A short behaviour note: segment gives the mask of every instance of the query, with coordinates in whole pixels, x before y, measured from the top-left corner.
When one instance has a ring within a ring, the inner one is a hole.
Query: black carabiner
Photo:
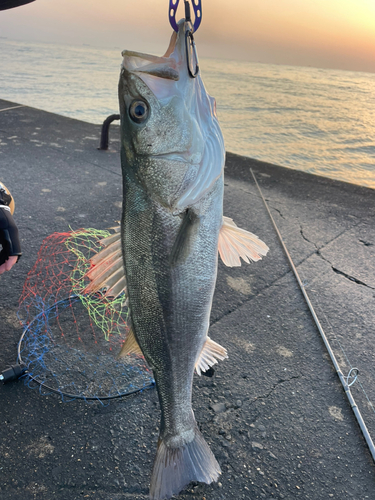
[[[189,1],[185,0],[185,24],[186,28],[185,35],[185,45],[186,49],[187,65],[189,73],[192,78],[196,78],[199,72],[199,69],[197,52],[193,34],[194,29],[193,29],[191,21],[190,8]],[[193,0],[193,6],[195,6],[195,1],[197,0]]]
[[[196,78],[199,74],[199,70],[198,57],[192,29],[187,28],[185,34],[185,45],[186,49],[187,65],[189,73],[192,78]]]

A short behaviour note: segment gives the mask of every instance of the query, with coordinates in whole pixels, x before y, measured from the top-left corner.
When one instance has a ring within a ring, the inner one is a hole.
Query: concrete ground
[[[268,255],[261,262],[228,269],[220,262],[217,286],[212,311],[210,336],[228,349],[229,358],[216,366],[214,378],[194,378],[194,409],[200,426],[223,470],[220,482],[212,485],[191,484],[177,497],[182,500],[263,499],[356,500],[375,499],[375,468],[370,454],[270,220],[250,173],[252,168],[345,375],[353,365],[360,370],[359,379],[351,389],[373,438],[375,434],[375,368],[374,364],[375,316],[375,191],[252,160],[227,153],[224,214],[233,218],[238,225],[255,233],[271,247]],[[58,396],[43,396],[20,381],[0,386],[0,499],[95,500],[146,499],[155,449],[160,416],[155,389],[112,401],[107,407],[78,400],[64,404]],[[50,234],[85,227],[104,229],[113,225],[120,216],[122,198],[118,126],[111,127],[109,152],[97,151],[101,127],[0,100],[0,178],[10,189],[17,203],[15,216],[20,232],[24,256],[13,270],[0,278],[0,371],[16,361],[17,344],[22,332],[17,316],[18,302],[27,274],[35,262],[42,240]]]

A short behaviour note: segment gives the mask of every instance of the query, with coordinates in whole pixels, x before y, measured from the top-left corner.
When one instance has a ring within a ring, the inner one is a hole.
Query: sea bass
[[[125,50],[119,85],[121,124],[121,159],[123,179],[123,208],[121,230],[103,241],[105,249],[94,257],[89,275],[92,281],[85,291],[93,292],[106,287],[107,294],[116,296],[126,287],[129,311],[130,331],[120,354],[142,353],[154,374],[161,408],[160,436],[150,484],[150,499],[160,500],[178,493],[191,481],[210,483],[219,479],[220,467],[198,428],[192,408],[192,386],[194,370],[199,374],[227,356],[226,350],[208,337],[210,312],[216,280],[219,251],[224,263],[230,266],[240,265],[240,256],[247,262],[259,260],[269,248],[254,235],[237,227],[231,219],[223,217],[223,173],[225,157],[224,141],[216,115],[215,100],[207,94],[200,75],[193,79],[188,71],[185,33],[190,24],[182,20],[177,34],[173,34],[167,53],[162,58]]]

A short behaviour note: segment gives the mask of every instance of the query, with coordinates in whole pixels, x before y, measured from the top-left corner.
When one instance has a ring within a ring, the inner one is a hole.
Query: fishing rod
[[[370,452],[375,463],[375,447],[371,437],[360,412],[351,393],[350,388],[357,379],[359,372],[358,368],[351,368],[346,378],[343,374],[330,345],[307,293],[285,244],[274,220],[252,169],[250,167],[250,170],[261,197],[268,213],[287,258],[313,318],[324,343],[331,359],[344,390],[367,444]],[[349,383],[350,378],[354,379]]]

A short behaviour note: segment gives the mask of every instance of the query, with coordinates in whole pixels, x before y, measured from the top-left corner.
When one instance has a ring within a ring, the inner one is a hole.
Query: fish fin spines
[[[218,251],[223,262],[226,266],[231,267],[241,266],[241,257],[247,264],[251,261],[256,262],[266,255],[269,249],[268,246],[255,235],[245,230],[238,227],[233,220],[227,217],[223,217],[223,223],[219,235]]]
[[[207,338],[201,352],[198,360],[196,363],[195,368],[198,375],[200,375],[211,367],[219,361],[217,360],[223,360],[228,357],[227,354],[227,350],[219,344],[213,341],[211,338],[207,337]]]
[[[90,281],[83,292],[85,294],[90,294],[98,292],[99,290],[106,289],[105,296],[116,298],[122,293],[126,293],[126,282],[122,256],[121,239],[121,234],[117,231],[120,229],[116,227],[114,234],[100,241],[100,243],[104,248],[92,257],[90,260],[91,267],[85,275]]]
[[[103,246],[108,246],[112,243],[116,241],[120,241],[121,237],[120,230],[120,226],[116,226],[111,228],[114,232],[114,234],[112,234],[109,236],[100,240],[100,244]]]
[[[105,290],[104,295],[106,297],[111,297],[116,298],[122,293],[126,293],[126,279],[125,281],[122,259],[122,257],[120,261],[111,266],[113,267],[108,267],[106,271],[101,274],[87,285],[83,292],[85,294],[92,294],[104,289]]]
[[[112,254],[116,251],[121,250],[121,235],[117,233],[113,235],[100,241],[100,244],[105,247],[96,254],[89,261],[94,265],[101,261],[105,258]],[[109,239],[113,237],[112,241]]]
[[[106,298],[107,297],[111,297],[115,299],[122,293],[124,293],[125,297],[127,295],[127,291],[126,282],[124,275],[121,273],[116,282],[109,288],[107,290],[105,293]]]
[[[163,440],[159,440],[158,447],[152,474],[150,488],[150,500],[161,500],[169,498],[178,493],[192,481],[203,482],[209,484],[217,480],[221,472],[220,467],[208,445],[199,430],[196,427],[195,434],[195,438],[191,442],[184,445],[179,448],[171,448],[167,446]]]
[[[126,339],[122,346],[121,350],[117,357],[117,359],[118,359],[127,355],[128,354],[134,354],[138,355],[143,356],[143,354],[135,337],[134,332],[132,328],[130,328]]]

